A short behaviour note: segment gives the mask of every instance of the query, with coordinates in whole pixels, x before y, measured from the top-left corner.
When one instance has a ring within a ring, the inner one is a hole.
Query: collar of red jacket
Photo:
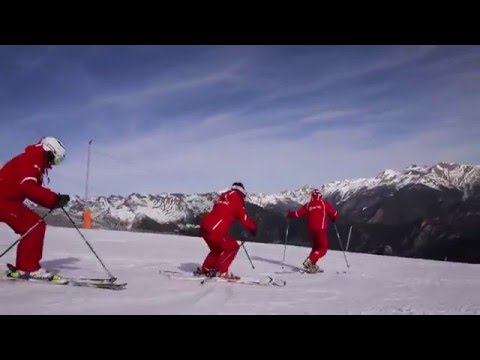
[[[33,145],[28,145],[25,149],[25,153],[30,157],[34,158],[37,162],[38,165],[42,167],[42,171],[44,169],[51,169],[51,166],[46,159],[46,152],[43,148],[41,144],[31,144]]]

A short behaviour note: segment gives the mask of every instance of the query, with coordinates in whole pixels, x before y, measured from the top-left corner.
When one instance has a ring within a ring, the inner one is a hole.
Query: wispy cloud
[[[250,191],[279,191],[286,188],[299,187],[306,183],[318,184],[339,179],[372,176],[386,168],[400,169],[412,163],[433,163],[439,161],[466,161],[472,150],[479,151],[480,147],[475,140],[469,137],[466,129],[456,129],[442,122],[436,131],[424,130],[406,139],[399,139],[375,147],[376,138],[372,135],[375,126],[354,127],[332,130],[321,130],[302,138],[279,139],[269,134],[288,131],[288,125],[274,126],[257,131],[247,131],[235,134],[228,134],[208,141],[182,142],[182,137],[169,138],[161,134],[154,134],[146,141],[137,141],[129,143],[120,143],[116,146],[94,152],[92,176],[94,193],[104,193],[104,187],[115,193],[138,191],[138,182],[142,182],[142,188],[148,192],[177,191],[208,191],[221,188],[239,179],[245,182]],[[462,137],[464,141],[445,146],[447,140],[453,137]],[[73,168],[82,168],[82,162],[79,158],[79,163],[68,164]],[[374,145],[365,147],[366,142]],[[125,154],[130,154],[124,162]]]
[[[221,71],[215,71],[205,74],[200,74],[196,76],[184,79],[173,79],[168,77],[163,79],[159,79],[142,87],[132,89],[122,90],[107,94],[103,94],[94,98],[89,105],[95,107],[103,106],[107,105],[112,106],[121,106],[119,107],[132,106],[139,107],[150,101],[156,100],[166,95],[170,95],[185,91],[189,91],[200,88],[204,88],[220,82],[234,79],[235,67],[232,70],[228,69]]]
[[[337,120],[341,118],[353,116],[362,112],[359,110],[332,110],[321,113],[310,115],[299,120],[299,124],[309,124],[321,122],[329,122]]]
[[[117,193],[178,191],[185,192],[201,192],[224,188],[234,181],[243,180],[250,191],[270,192],[346,178],[372,176],[386,168],[398,169],[413,163],[430,163],[438,161],[480,162],[479,133],[480,54],[480,47],[404,46],[266,46],[160,47],[88,47],[20,48],[0,47],[0,68],[4,69],[0,84],[0,155],[3,160],[47,133],[61,137],[68,145],[68,161],[52,171],[52,186],[59,191],[82,194],[85,186],[87,142],[93,138],[90,187],[92,195]]]

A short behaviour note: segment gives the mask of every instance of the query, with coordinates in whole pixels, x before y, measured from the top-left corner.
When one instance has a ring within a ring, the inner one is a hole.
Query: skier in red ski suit
[[[57,194],[43,186],[43,177],[53,165],[59,165],[65,157],[65,147],[59,140],[52,137],[45,137],[36,144],[28,145],[24,152],[14,157],[3,165],[0,171],[0,221],[5,223],[17,234],[26,236],[18,243],[16,258],[16,267],[19,272],[29,273],[31,277],[45,279],[54,275],[42,268],[39,263],[42,257],[44,238],[46,230],[46,222],[40,221],[40,216],[24,205],[24,201],[27,199],[41,206],[51,209],[65,206],[70,199],[68,195]]]
[[[297,218],[307,216],[307,226],[310,234],[312,245],[312,249],[309,256],[303,263],[304,267],[309,271],[315,272],[320,270],[316,264],[326,253],[328,249],[328,237],[327,233],[328,223],[327,215],[334,223],[338,218],[338,213],[334,207],[327,201],[323,199],[319,189],[314,189],[311,194],[311,200],[296,211],[289,211],[287,214],[287,218]]]
[[[237,278],[228,271],[240,247],[236,239],[228,235],[228,231],[235,220],[239,220],[243,226],[255,237],[256,231],[256,225],[254,221],[248,217],[245,207],[244,200],[246,192],[242,183],[237,182],[232,185],[231,189],[221,194],[220,196],[214,203],[213,209],[206,215],[202,219],[200,225],[200,234],[208,245],[210,251],[205,259],[201,269],[197,269],[196,274],[202,274],[217,275],[221,277],[233,278]]]

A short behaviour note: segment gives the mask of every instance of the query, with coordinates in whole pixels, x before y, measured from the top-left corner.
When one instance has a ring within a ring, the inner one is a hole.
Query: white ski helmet
[[[41,143],[44,150],[52,153],[53,157],[51,161],[52,164],[57,165],[61,164],[65,158],[66,152],[64,144],[59,140],[53,137],[45,137],[39,142]]]

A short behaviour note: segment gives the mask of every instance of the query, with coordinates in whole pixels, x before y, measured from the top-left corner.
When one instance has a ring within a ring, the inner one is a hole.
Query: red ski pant
[[[227,272],[237,253],[240,247],[236,239],[228,235],[224,234],[202,233],[203,238],[209,247],[210,251],[203,263],[202,267],[202,271],[215,270],[221,273]]]
[[[40,263],[43,253],[43,247],[46,225],[44,221],[40,221],[17,245],[16,267],[20,270],[30,272],[40,269]],[[0,222],[3,222],[10,226],[14,232],[20,235],[24,234],[41,219],[41,217],[21,203],[4,202],[0,202]]]
[[[316,264],[319,259],[323,257],[326,253],[328,249],[328,238],[326,229],[322,229],[315,231],[311,231],[310,233],[312,244],[312,249],[309,257],[312,263]]]

